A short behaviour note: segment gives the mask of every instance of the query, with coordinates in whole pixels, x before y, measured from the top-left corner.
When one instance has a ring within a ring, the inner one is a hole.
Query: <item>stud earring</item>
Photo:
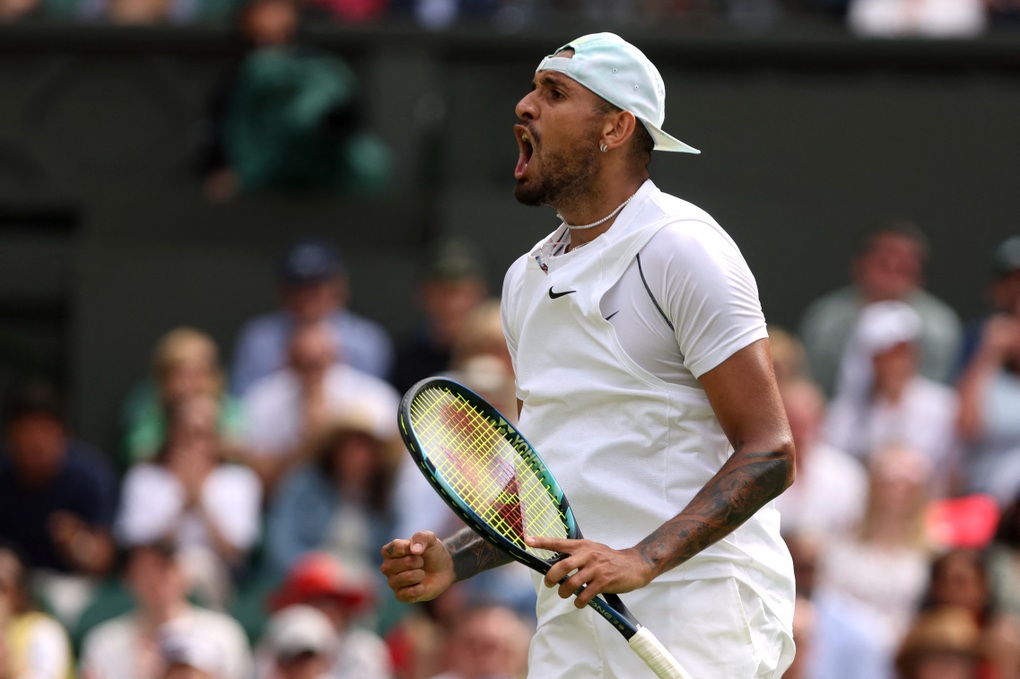
[[[601,143],[599,147],[600,151],[604,153],[608,152],[608,147],[605,143]]]

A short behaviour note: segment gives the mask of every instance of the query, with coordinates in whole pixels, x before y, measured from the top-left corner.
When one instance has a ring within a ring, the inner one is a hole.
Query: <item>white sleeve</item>
[[[233,465],[223,465],[215,470],[202,489],[202,498],[203,504],[225,539],[236,549],[247,551],[259,537],[261,502],[262,493],[259,479],[249,468]]]
[[[673,325],[675,335],[688,370],[699,378],[741,349],[768,336],[755,279],[735,243],[715,224],[694,220],[684,220],[667,226],[660,230],[642,251],[642,264],[648,276],[646,282]]]
[[[157,465],[144,463],[135,466],[128,471],[123,483],[120,507],[115,526],[115,533],[120,544],[136,544],[149,543],[164,537],[175,525],[183,510],[183,490],[171,473]]]

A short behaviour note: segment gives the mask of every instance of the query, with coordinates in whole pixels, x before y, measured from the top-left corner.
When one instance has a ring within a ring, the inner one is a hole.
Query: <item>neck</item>
[[[573,225],[584,225],[593,223],[605,217],[621,204],[636,193],[648,177],[646,172],[641,175],[636,175],[617,168],[604,168],[600,173],[591,181],[583,191],[570,191],[560,195],[558,200],[550,204],[565,223]]]
[[[639,181],[618,183],[611,189],[591,191],[586,197],[565,204],[561,203],[553,206],[557,211],[557,216],[570,228],[572,247],[578,247],[587,243],[608,230],[615,223],[616,219],[643,184],[644,178]]]
[[[182,601],[175,601],[165,605],[158,605],[140,610],[143,625],[147,630],[154,631],[158,629],[163,625],[177,618],[184,613],[187,607],[186,603]]]

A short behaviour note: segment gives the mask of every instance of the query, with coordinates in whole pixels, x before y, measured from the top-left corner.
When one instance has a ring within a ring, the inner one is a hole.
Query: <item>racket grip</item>
[[[647,628],[642,626],[628,641],[631,647],[655,673],[659,679],[693,679],[690,675],[654,635]]]

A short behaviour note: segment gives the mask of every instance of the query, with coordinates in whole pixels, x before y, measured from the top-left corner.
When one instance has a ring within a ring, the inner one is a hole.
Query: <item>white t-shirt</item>
[[[744,347],[768,336],[754,281],[736,245],[705,211],[662,192],[648,180],[607,232],[583,247],[561,255],[555,254],[566,236],[562,226],[509,268],[503,287],[503,323],[523,405],[519,427],[543,457],[562,486],[586,537],[618,549],[632,547],[682,510],[722,466],[733,451],[697,379]],[[627,606],[669,645],[678,644],[683,634],[655,591],[671,583],[737,580],[759,596],[784,638],[789,638],[794,598],[791,560],[779,534],[779,516],[771,502],[736,530],[647,587],[627,594]],[[578,609],[542,587],[537,610],[540,633],[561,616],[573,615]],[[554,676],[562,668],[542,666],[534,676]]]
[[[846,536],[862,518],[866,504],[868,489],[867,474],[863,464],[843,451],[819,440],[804,453],[804,464],[798,467],[796,482],[775,500],[782,517],[783,532],[807,533],[829,537]]]
[[[148,544],[172,533],[182,547],[214,547],[213,542],[203,521],[194,510],[185,510],[185,492],[177,477],[160,464],[142,463],[131,468],[124,478],[121,505],[115,526],[116,537],[123,544]],[[262,491],[260,481],[251,469],[237,465],[220,465],[212,471],[202,487],[201,500],[206,512],[215,523],[223,537],[234,547],[243,552],[247,551],[259,536]]]
[[[152,677],[140,668],[151,667],[148,656],[158,651],[143,642],[140,636],[139,621],[132,612],[101,624],[88,634],[84,640],[81,655],[82,678],[87,679],[158,679],[159,674]],[[176,632],[192,635],[219,649],[219,662],[223,679],[251,679],[254,672],[251,651],[246,635],[239,623],[226,614],[195,607],[188,607],[184,613],[170,622]]]
[[[270,456],[283,454],[301,441],[303,414],[300,382],[290,370],[281,370],[255,382],[245,394],[243,405],[247,425],[246,442],[253,454]],[[399,396],[393,387],[379,378],[343,364],[336,364],[329,368],[325,380],[325,392],[330,408],[339,416],[347,412],[370,418],[374,434],[383,441],[397,436],[396,415],[399,403]]]

